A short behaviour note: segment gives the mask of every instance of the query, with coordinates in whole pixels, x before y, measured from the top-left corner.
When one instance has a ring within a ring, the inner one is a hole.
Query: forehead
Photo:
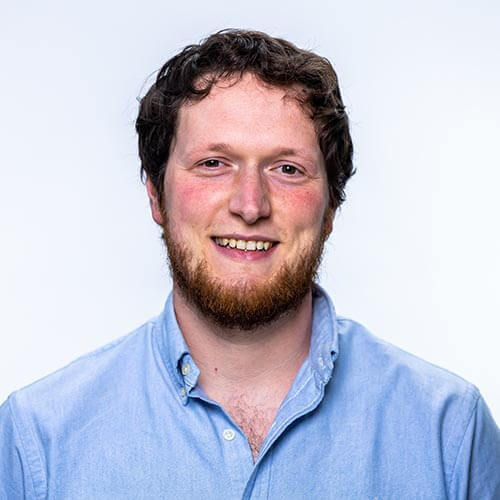
[[[203,142],[242,143],[249,147],[266,147],[272,143],[275,146],[303,148],[318,154],[319,149],[316,131],[314,123],[300,99],[304,91],[299,86],[284,88],[273,86],[263,82],[253,75],[248,73],[238,78],[232,77],[219,80],[212,87],[208,95],[200,100],[195,100],[185,103],[180,109],[178,117],[175,138],[176,147],[190,148]]]

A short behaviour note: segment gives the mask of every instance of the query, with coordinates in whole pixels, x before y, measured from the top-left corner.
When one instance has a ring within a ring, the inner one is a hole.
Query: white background
[[[9,393],[57,369],[78,356],[124,334],[160,311],[171,285],[158,230],[150,219],[144,188],[140,183],[134,124],[137,100],[146,78],[185,45],[225,27],[255,28],[286,38],[331,59],[339,75],[344,98],[351,118],[357,173],[348,187],[348,200],[338,216],[322,269],[322,284],[332,293],[338,312],[362,322],[378,336],[470,380],[480,388],[498,423],[500,419],[500,337],[499,190],[500,180],[500,7],[497,1],[339,2],[236,2],[98,1],[62,2],[27,1],[2,4],[0,31],[1,244],[0,249],[0,401]]]

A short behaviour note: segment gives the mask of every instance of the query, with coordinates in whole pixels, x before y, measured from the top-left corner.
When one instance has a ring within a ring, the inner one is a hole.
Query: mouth
[[[212,237],[212,240],[219,246],[224,248],[235,249],[242,251],[249,252],[266,252],[268,251],[279,243],[278,241],[274,241],[262,239],[242,239],[222,237]]]

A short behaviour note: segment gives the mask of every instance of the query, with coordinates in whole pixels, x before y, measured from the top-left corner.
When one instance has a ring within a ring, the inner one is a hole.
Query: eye
[[[222,166],[222,162],[220,160],[212,159],[208,159],[201,163],[201,165],[210,168],[214,168]]]
[[[277,168],[282,170],[280,171],[285,174],[293,176],[294,175],[301,172],[300,171],[297,167],[289,164],[284,164],[280,166]]]

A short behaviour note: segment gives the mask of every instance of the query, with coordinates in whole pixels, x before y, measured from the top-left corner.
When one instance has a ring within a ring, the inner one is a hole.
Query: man
[[[262,33],[226,30],[187,48],[167,62],[141,103],[137,126],[140,155],[153,218],[163,229],[174,285],[162,314],[127,336],[12,395],[0,409],[0,498],[113,498],[340,498],[433,498],[500,499],[500,433],[477,389],[462,379],[410,355],[374,337],[357,323],[337,317],[329,297],[314,281],[326,237],[330,234],[335,212],[344,199],[344,186],[353,173],[351,138],[336,76],[328,60]]]

